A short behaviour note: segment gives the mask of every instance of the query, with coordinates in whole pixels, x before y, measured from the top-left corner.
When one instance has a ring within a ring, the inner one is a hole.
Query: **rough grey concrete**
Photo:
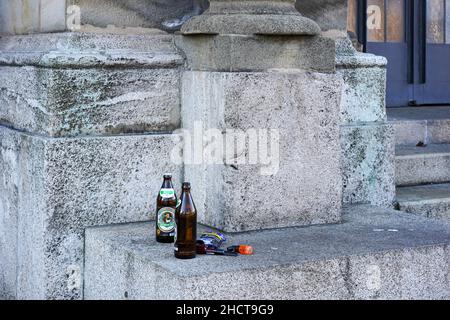
[[[150,223],[88,229],[86,233],[86,268],[85,299],[125,299],[125,293],[129,299],[203,299],[206,292],[209,299],[439,299],[450,298],[449,267],[450,227],[418,216],[367,206],[347,207],[343,224],[302,228],[279,229],[257,232],[230,234],[229,244],[248,243],[254,246],[256,253],[252,256],[226,257],[212,256],[201,256],[189,261],[180,261],[174,258],[172,245],[155,244],[153,232],[154,226]]]
[[[193,17],[182,27],[181,31],[183,35],[203,35],[207,34],[211,35],[224,34],[259,35],[264,35],[291,36],[295,35],[302,36],[314,36],[320,34],[320,28],[315,22],[300,15],[283,15],[267,14],[261,15],[239,14],[226,14],[220,15],[216,14],[212,15],[204,14],[204,15]]]
[[[5,106],[0,109],[0,122],[6,123],[18,129],[50,136],[65,136],[128,133],[140,133],[162,131],[172,131],[180,126],[180,72],[175,69],[121,69],[112,71],[107,69],[45,69],[33,67],[0,67],[0,102]]]
[[[388,119],[394,125],[397,145],[415,145],[420,142],[427,144],[435,144],[450,143],[450,107],[413,107],[409,108],[388,108]]]
[[[358,123],[360,124],[342,126],[341,131],[342,164],[343,186],[343,199],[344,203],[368,203],[374,205],[385,207],[392,207],[395,195],[395,163],[393,133],[392,126],[386,123]]]
[[[428,125],[427,120],[418,120],[408,121],[398,120],[394,120],[388,119],[394,128],[395,136],[395,141],[397,146],[415,146],[422,142],[423,143],[428,144]]]
[[[280,137],[280,169],[275,175],[262,176],[260,170],[266,165],[200,165],[186,166],[186,179],[192,181],[200,222],[230,231],[239,231],[255,229],[336,222],[340,220],[341,186],[339,131],[339,97],[341,82],[335,75],[303,72],[299,70],[287,70],[256,73],[186,72],[183,77],[182,110],[183,127],[192,131],[195,121],[203,121],[204,128],[231,129],[278,129]],[[248,152],[236,154],[238,158],[244,155],[248,160]]]
[[[430,218],[440,219],[446,222],[450,222],[450,184],[438,184],[436,185],[428,185],[408,187],[401,187],[397,188],[397,200],[399,205],[399,209],[403,211],[423,215]]]
[[[2,272],[7,293],[20,299],[45,298],[69,299],[82,297],[83,252],[84,227],[147,220],[153,218],[158,190],[160,186],[162,173],[170,172],[174,173],[174,181],[181,181],[182,169],[172,164],[168,156],[174,145],[171,135],[131,135],[127,136],[54,139],[25,134],[0,126],[1,167],[5,169],[1,174],[0,215],[2,232],[0,245],[3,264],[7,266]]]
[[[303,36],[253,36],[231,35],[203,35],[201,36],[185,36],[176,39],[178,46],[185,52],[189,70],[234,71],[262,71],[274,68],[301,69],[322,72],[334,72],[335,68],[334,55],[334,41],[328,38]]]
[[[174,47],[172,37],[166,35],[154,34],[131,35],[129,40],[125,35],[104,35],[92,33],[71,35],[60,34],[37,37],[23,36],[7,37],[0,39],[0,46],[5,49],[0,55],[0,101],[5,106],[0,109],[0,121],[21,130],[52,136],[64,136],[172,131],[180,126],[180,72],[178,68],[183,60]],[[36,44],[40,37],[43,41],[32,51],[29,40]],[[138,42],[154,40],[152,45],[141,44]],[[131,49],[140,51],[131,54]],[[117,39],[116,48],[111,49]]]
[[[185,23],[180,31],[185,35],[216,34],[267,35],[318,35],[321,31],[316,22],[301,15],[294,6],[295,0],[265,1],[258,0],[250,1],[235,1],[211,0],[209,9],[201,15],[194,17]]]
[[[437,144],[424,147],[404,146],[400,146],[396,148],[396,182],[397,186],[416,185],[430,183],[441,183],[450,181],[450,145],[446,144]]]
[[[274,1],[261,0],[210,0],[210,5],[209,10],[204,14],[237,14],[241,13],[248,14],[260,15],[269,14],[280,14],[278,15],[288,14],[299,15],[294,5],[297,0],[272,0]]]
[[[450,143],[450,118],[445,118],[447,119],[435,120],[428,120],[427,123],[428,127],[427,134],[427,138],[428,143]]]
[[[17,136],[5,136],[4,132],[0,132],[0,152],[1,156],[0,167],[0,242],[0,257],[1,255],[0,264],[0,296],[12,298],[16,295],[17,238],[13,235],[17,235],[18,223],[18,191],[21,186],[19,182],[20,170],[21,168],[18,161],[19,147]]]
[[[57,68],[68,68],[73,67],[84,68],[115,67],[144,68],[169,68],[179,66],[184,61],[173,45],[173,36],[157,29],[131,28],[120,29],[112,27],[104,29],[88,27],[79,32],[9,36],[0,37],[0,65],[21,66],[27,65]]]
[[[386,92],[386,66],[387,62],[385,58],[380,57],[368,54],[355,53],[352,55],[337,55],[337,72],[344,80],[341,103],[341,124],[352,124],[360,122],[386,122],[386,116],[385,100]]]

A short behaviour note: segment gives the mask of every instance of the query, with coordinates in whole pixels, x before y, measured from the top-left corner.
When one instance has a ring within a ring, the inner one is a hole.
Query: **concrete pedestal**
[[[206,130],[215,127],[225,140],[232,129],[242,133],[248,144],[252,130],[267,130],[269,139],[244,150],[233,149],[225,164],[210,164],[206,163],[186,165],[185,178],[193,182],[199,218],[202,223],[229,231],[242,231],[268,228],[340,222],[341,184],[339,130],[339,90],[341,83],[335,75],[329,74],[309,73],[299,70],[274,72],[185,72],[183,79],[183,128],[193,133],[197,122]],[[263,144],[267,145],[271,161],[265,164],[261,163],[251,164],[251,159]],[[274,132],[269,130],[276,130],[278,139],[272,143]],[[276,150],[270,149],[275,144]]]
[[[213,165],[204,162],[186,166],[186,178],[195,182],[200,221],[228,231],[242,231],[277,227],[332,223],[340,221],[341,196],[341,181],[339,139],[339,105],[341,90],[341,82],[335,74],[334,40],[320,36],[320,29],[316,23],[300,15],[294,8],[294,1],[212,1],[209,10],[202,15],[191,19],[182,29],[183,38],[178,42],[187,56],[190,71],[184,73],[183,82],[182,122],[183,128],[193,132],[196,120],[206,129],[216,129],[226,135],[226,130],[273,130],[278,133],[279,169],[266,175],[261,170],[261,163],[252,164],[249,160],[254,155],[250,149],[239,151],[232,158],[244,157],[244,163],[225,163]]]

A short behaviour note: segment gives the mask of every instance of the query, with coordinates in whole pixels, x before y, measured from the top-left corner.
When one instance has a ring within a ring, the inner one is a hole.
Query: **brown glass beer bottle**
[[[174,253],[176,258],[183,259],[190,259],[195,258],[196,254],[197,226],[197,213],[195,205],[191,195],[191,187],[190,183],[186,182],[182,185],[181,205],[176,208],[176,227],[175,248]]]
[[[176,230],[175,217],[175,212],[177,204],[177,198],[173,187],[172,180],[172,176],[169,174],[164,175],[164,180],[157,199],[156,222],[156,238],[157,242],[166,243],[173,243]]]

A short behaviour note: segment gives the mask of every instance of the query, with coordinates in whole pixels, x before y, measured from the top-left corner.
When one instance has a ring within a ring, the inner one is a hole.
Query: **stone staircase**
[[[429,217],[450,221],[450,107],[421,107],[419,108],[398,108],[388,110],[389,119],[394,126],[396,138],[396,179],[398,208],[403,211],[425,215]]]

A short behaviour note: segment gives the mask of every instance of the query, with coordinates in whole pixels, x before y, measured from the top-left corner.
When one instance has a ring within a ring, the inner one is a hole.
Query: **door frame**
[[[428,48],[427,37],[427,0],[404,0],[405,4],[404,6],[405,24],[404,28],[405,32],[404,39],[407,48],[406,57],[406,84],[408,87],[405,92],[409,97],[406,106],[410,106],[427,105],[424,99],[424,87],[427,82],[427,52]],[[362,44],[363,52],[367,52],[368,47],[367,24],[367,12],[368,0],[361,0],[357,2],[357,41]],[[431,103],[430,105],[439,105],[439,103]],[[441,103],[444,105],[448,105],[448,103]]]

